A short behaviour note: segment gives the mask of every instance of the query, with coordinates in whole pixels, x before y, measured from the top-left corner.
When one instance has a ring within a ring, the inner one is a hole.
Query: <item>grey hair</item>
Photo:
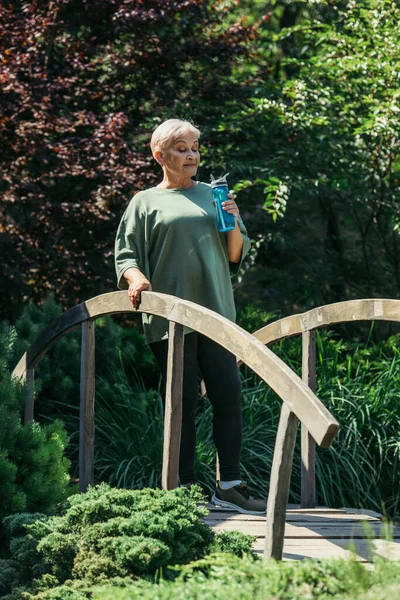
[[[154,131],[151,138],[151,149],[153,154],[158,150],[163,150],[182,135],[190,131],[200,137],[200,130],[187,120],[175,119],[169,119],[160,124]]]

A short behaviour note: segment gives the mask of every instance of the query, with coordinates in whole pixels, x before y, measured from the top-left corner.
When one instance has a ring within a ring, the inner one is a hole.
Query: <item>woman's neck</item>
[[[156,186],[159,187],[169,189],[182,189],[186,188],[188,189],[193,187],[198,184],[192,178],[188,178],[176,180],[164,174],[163,181]]]

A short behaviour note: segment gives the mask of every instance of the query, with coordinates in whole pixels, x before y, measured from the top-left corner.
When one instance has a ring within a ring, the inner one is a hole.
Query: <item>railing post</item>
[[[24,422],[26,424],[33,421],[34,415],[34,369],[27,369],[25,376],[25,379],[27,391],[26,401],[25,405]]]
[[[95,326],[94,321],[84,321],[82,325],[81,366],[80,395],[80,435],[79,458],[79,492],[86,492],[88,485],[94,485],[94,406],[95,384]]]
[[[284,540],[286,513],[289,495],[289,490],[298,423],[298,419],[285,403],[283,402],[281,409],[279,425],[275,444],[273,462],[271,472],[267,508],[266,531],[264,559],[273,558],[276,560],[282,560]]]
[[[315,442],[304,425],[302,423],[301,428],[301,508],[314,508],[316,504],[315,465],[315,450],[316,446]],[[315,330],[308,330],[302,333],[302,379],[315,394],[316,388],[316,353]]]
[[[184,350],[184,341],[183,326],[174,322],[170,321],[169,326],[169,338],[167,368],[165,405],[164,426],[163,460],[162,471],[162,488],[166,490],[172,489],[178,486],[180,445],[181,437],[182,411],[182,396],[183,374]]]

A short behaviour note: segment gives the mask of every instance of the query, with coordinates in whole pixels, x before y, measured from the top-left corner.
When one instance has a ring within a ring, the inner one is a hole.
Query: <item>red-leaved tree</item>
[[[0,246],[2,258],[0,307],[3,315],[12,320],[19,314],[22,304],[31,299],[40,303],[50,290],[67,307],[102,292],[115,289],[113,258],[114,235],[122,213],[135,190],[154,184],[159,175],[147,147],[151,130],[164,118],[171,116],[191,117],[203,113],[211,124],[223,105],[235,96],[233,69],[237,61],[248,54],[255,31],[242,23],[224,25],[224,9],[220,4],[202,0],[61,0],[33,2],[10,1],[1,3],[0,22],[1,89],[0,140]]]

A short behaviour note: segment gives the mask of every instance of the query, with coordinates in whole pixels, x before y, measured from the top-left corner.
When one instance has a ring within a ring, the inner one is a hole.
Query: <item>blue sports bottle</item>
[[[216,217],[217,227],[220,232],[225,232],[233,230],[235,227],[235,215],[226,212],[222,207],[222,203],[227,200],[229,191],[226,178],[230,174],[228,173],[220,178],[216,180],[212,174],[211,177],[211,181],[212,193],[216,208]]]

